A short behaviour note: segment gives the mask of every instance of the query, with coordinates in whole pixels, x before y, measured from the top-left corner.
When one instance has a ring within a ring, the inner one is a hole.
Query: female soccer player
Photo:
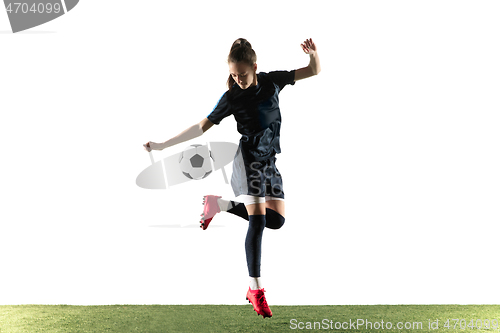
[[[316,46],[312,39],[308,39],[301,44],[302,50],[311,57],[308,67],[290,71],[257,72],[256,54],[251,45],[246,39],[240,38],[234,42],[228,55],[229,77],[227,82],[228,90],[224,93],[211,113],[199,123],[192,126],[173,138],[162,143],[149,142],[143,146],[147,151],[160,150],[200,136],[215,124],[219,124],[221,120],[232,114],[237,122],[237,130],[242,135],[234,161],[231,184],[238,201],[223,200],[220,196],[208,195],[203,198],[204,209],[200,226],[205,230],[215,215],[223,210],[250,221],[245,241],[245,249],[250,282],[247,298],[256,312],[265,318],[273,316],[265,298],[260,275],[261,249],[262,237],[264,228],[279,229],[285,222],[284,195],[282,179],[276,165],[276,154],[280,153],[280,134],[281,118],[278,95],[287,84],[294,85],[296,81],[316,75],[320,72],[320,64]]]

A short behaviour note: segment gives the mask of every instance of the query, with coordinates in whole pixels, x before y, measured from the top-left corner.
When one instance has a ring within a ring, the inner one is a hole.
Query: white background
[[[214,194],[232,198],[232,191],[218,171],[204,181],[194,181],[165,190],[146,190],[135,186],[136,176],[151,163],[142,143],[167,140],[209,114],[224,91],[228,72],[226,58],[233,40],[247,37],[258,54],[258,71],[289,70],[306,66],[309,60],[298,45],[309,37],[318,45],[322,74],[285,88],[280,95],[283,124],[278,166],[284,178],[286,197],[286,224],[280,231],[266,230],[263,241],[262,275],[269,304],[499,304],[500,293],[497,287],[500,186],[500,90],[499,3],[495,1],[258,1],[246,2],[224,1],[82,1],[65,16],[27,31],[12,35],[6,12],[0,10],[0,107],[1,117],[0,304],[244,304],[248,280],[244,249],[247,222],[229,214],[218,214],[207,231],[197,228],[203,194]],[[235,121],[231,116],[199,138],[154,154],[156,161],[182,150],[190,144],[217,141],[239,142]]]

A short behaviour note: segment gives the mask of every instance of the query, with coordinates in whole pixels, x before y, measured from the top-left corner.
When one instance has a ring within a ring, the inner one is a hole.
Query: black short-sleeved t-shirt
[[[243,90],[237,84],[233,86],[232,90],[224,93],[213,110],[207,117],[213,124],[219,124],[222,119],[232,114],[237,122],[237,130],[242,136],[240,140],[240,146],[245,159],[248,161],[261,161],[267,159],[275,154],[281,152],[279,140],[281,123],[281,116],[279,106],[279,92],[288,84],[294,85],[295,81],[295,70],[291,71],[276,71],[267,73],[261,72],[257,74],[257,85]]]

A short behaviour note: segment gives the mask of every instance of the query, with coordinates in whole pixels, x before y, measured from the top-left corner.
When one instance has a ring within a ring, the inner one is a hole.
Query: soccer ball
[[[211,163],[210,158],[213,160],[212,154],[209,150],[207,145],[201,146],[203,145],[195,144],[186,148],[180,155],[179,162],[180,168],[182,172],[186,177],[190,179],[199,180],[207,177],[212,171]]]

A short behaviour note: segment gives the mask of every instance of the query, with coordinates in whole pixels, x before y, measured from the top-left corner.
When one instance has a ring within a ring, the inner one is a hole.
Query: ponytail
[[[257,58],[256,54],[251,45],[247,40],[243,38],[239,38],[232,44],[230,52],[228,56],[228,64],[232,62],[236,63],[241,62],[248,64],[249,66],[253,66],[256,62]],[[231,92],[233,85],[237,84],[230,73],[227,83],[229,91]]]

